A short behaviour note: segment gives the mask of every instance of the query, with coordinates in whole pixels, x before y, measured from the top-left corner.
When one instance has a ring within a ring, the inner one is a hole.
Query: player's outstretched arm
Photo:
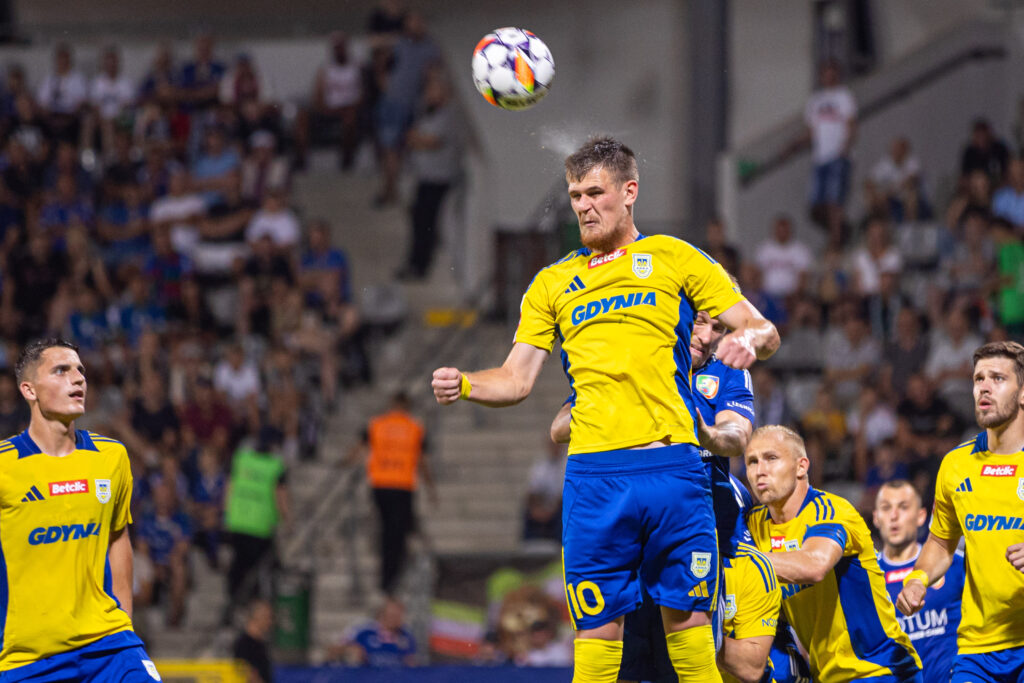
[[[569,443],[571,431],[571,413],[572,405],[566,401],[562,406],[553,421],[550,428],[550,437],[554,443]]]
[[[715,425],[707,425],[699,414],[698,436],[701,446],[716,455],[727,457],[742,457],[752,435],[752,423],[748,418],[734,411],[728,410],[722,410],[715,414]]]
[[[773,640],[773,636],[757,636],[748,638],[738,639],[727,637],[723,639],[722,646],[718,656],[719,665],[732,676],[742,682],[758,683],[763,678],[767,661]]]
[[[748,368],[757,360],[765,360],[773,355],[780,346],[780,337],[774,325],[761,314],[751,303],[744,299],[735,304],[719,315],[718,319],[733,331],[720,340],[716,353],[719,359],[728,366],[738,368]]]
[[[548,354],[546,350],[523,343],[516,343],[502,366],[486,370],[464,373],[456,368],[442,367],[433,372],[432,386],[437,402],[442,405],[448,405],[462,398],[493,407],[513,405],[525,399],[531,391],[537,376]]]
[[[912,572],[904,580],[904,586],[897,598],[896,606],[903,614],[909,616],[920,610],[924,605],[927,587],[942,577],[950,567],[958,544],[958,539],[950,540],[944,539],[930,533],[922,548]]]
[[[1006,555],[1007,559],[1014,567],[1017,571],[1024,572],[1024,543],[1017,543],[1008,547]]]
[[[121,609],[131,618],[133,609],[133,560],[132,547],[126,525],[119,530],[111,532],[108,550],[108,559],[111,575],[111,587],[114,595],[120,604]]]
[[[779,581],[792,584],[815,584],[823,580],[829,571],[836,565],[843,555],[843,548],[837,541],[824,537],[816,536],[805,539],[802,547],[795,551],[767,554]]]

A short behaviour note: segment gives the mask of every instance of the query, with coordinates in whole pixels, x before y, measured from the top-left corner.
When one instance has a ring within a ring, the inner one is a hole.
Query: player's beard
[[[619,246],[623,238],[628,232],[629,227],[627,223],[624,225],[617,225],[609,229],[602,230],[596,233],[593,231],[586,233],[581,225],[580,227],[580,238],[582,244],[593,252],[602,254],[610,252]]]
[[[995,404],[995,411],[990,409],[988,413],[984,414],[976,407],[975,412],[977,424],[982,428],[987,429],[998,427],[1016,419],[1020,412],[1020,406],[1018,402],[1018,394],[1015,393],[1005,404]]]

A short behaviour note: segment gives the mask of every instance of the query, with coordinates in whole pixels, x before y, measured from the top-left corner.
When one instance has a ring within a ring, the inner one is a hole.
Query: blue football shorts
[[[970,654],[958,654],[954,657],[952,669],[951,683],[1024,683],[1024,646],[986,653]]]
[[[709,612],[715,609],[719,574],[717,544],[709,481],[696,446],[682,443],[659,448],[611,451],[573,455],[568,459],[563,496],[563,560],[567,600],[575,629],[594,629],[638,608],[642,602],[642,585],[656,604],[680,610]]]
[[[134,646],[112,651],[91,651],[87,648],[54,655],[31,664],[0,673],[0,683],[51,683],[73,681],[84,683],[151,683],[162,680],[155,666],[142,646]]]

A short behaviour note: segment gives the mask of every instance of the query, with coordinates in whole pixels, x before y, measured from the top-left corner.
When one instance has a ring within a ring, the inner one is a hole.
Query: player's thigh
[[[98,654],[81,660],[82,683],[150,683],[161,680],[158,670],[143,647],[137,646],[113,652]]]
[[[693,461],[684,452],[679,459],[680,465],[670,470],[648,473],[643,484],[644,495],[640,501],[647,536],[641,573],[644,586],[657,604],[677,610],[707,612],[713,609],[717,595],[719,572],[715,522],[707,476],[694,449]]]
[[[631,476],[575,476],[572,471],[573,464],[570,458],[563,495],[563,559],[567,599],[575,629],[593,629],[634,610],[642,600],[636,577],[641,555],[641,529],[637,516]]]
[[[959,654],[954,657],[952,670],[951,683],[1024,683],[1024,647],[1017,647],[988,653],[968,654]]]

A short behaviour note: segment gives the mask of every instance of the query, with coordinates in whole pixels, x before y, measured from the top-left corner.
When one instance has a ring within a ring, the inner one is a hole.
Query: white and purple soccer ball
[[[498,29],[484,36],[475,47],[472,62],[473,79],[477,89],[490,104],[504,109],[519,110],[531,107],[546,95],[550,88],[555,74],[554,62],[549,49],[536,35],[525,29],[508,27]]]

